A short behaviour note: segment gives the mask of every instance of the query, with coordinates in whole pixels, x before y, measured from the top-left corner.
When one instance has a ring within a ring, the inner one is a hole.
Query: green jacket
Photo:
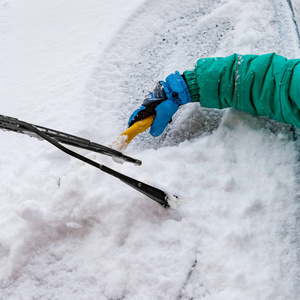
[[[198,60],[195,69],[191,71],[185,71],[184,74],[193,102],[199,101],[202,107],[221,109],[231,107],[259,116],[267,116],[278,121],[294,125],[300,128],[300,59],[293,59],[289,60],[281,56],[272,53],[259,56],[257,55],[240,55],[236,54],[223,58],[206,58]]]

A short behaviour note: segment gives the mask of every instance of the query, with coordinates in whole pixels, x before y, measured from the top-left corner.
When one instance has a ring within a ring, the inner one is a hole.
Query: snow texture
[[[82,151],[80,153],[118,171],[180,197],[180,202],[171,209],[166,209],[112,177],[66,155],[47,143],[19,134],[2,131],[0,135],[1,186],[0,193],[0,300],[67,299],[115,300],[198,299],[300,299],[299,183],[296,176],[298,155],[291,137],[290,127],[264,118],[258,118],[232,110],[220,111],[202,108],[195,102],[181,107],[162,136],[154,138],[145,132],[136,137],[125,152],[143,161],[140,167],[126,163],[118,164],[108,157]],[[152,85],[172,72],[191,69],[200,57],[226,56],[235,53],[260,54],[274,52],[293,58],[300,58],[299,43],[289,4],[286,0],[195,0],[181,1],[135,0],[129,1],[69,0],[36,1],[24,0],[0,0],[0,74],[1,114],[73,134],[107,145],[125,131],[130,113],[140,105],[144,95]],[[299,19],[299,4],[293,0],[295,15]]]

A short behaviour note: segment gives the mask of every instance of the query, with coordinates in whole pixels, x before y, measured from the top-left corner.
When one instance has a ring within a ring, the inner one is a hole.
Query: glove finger
[[[156,101],[152,101],[146,106],[142,105],[141,108],[135,111],[130,118],[128,123],[130,128],[133,124],[150,116],[155,116],[156,114],[156,108],[159,104],[163,102],[165,100],[158,100]]]
[[[171,100],[167,100],[159,104],[156,108],[156,116],[154,120],[150,130],[150,134],[155,137],[161,135],[170,121],[173,115],[175,114],[179,107],[180,106]]]
[[[128,121],[128,125],[129,127],[133,125],[136,122],[135,119],[138,115],[145,107],[143,106],[141,106],[141,108],[135,110],[131,115]]]

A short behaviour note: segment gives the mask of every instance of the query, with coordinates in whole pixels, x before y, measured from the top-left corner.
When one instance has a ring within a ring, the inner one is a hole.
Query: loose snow
[[[180,200],[172,201],[172,208],[166,209],[114,178],[61,152],[46,142],[11,132],[0,132],[1,189],[0,194],[0,300],[27,299],[129,299],[300,299],[299,183],[296,176],[298,155],[288,126],[232,110],[220,111],[202,108],[195,103],[181,107],[163,135],[155,139],[145,132],[134,139],[125,152],[143,161],[142,166],[115,163],[111,158],[84,151],[80,153],[113,169],[161,189],[172,195],[178,195]],[[155,81],[164,79],[171,72],[191,69],[200,57],[226,56],[235,53],[260,54],[274,52],[293,58],[300,58],[299,43],[288,0],[194,0],[184,1],[134,0],[130,1],[74,0],[31,1],[27,0],[0,0],[0,72],[1,114],[84,137],[93,141],[108,145],[125,130],[130,113],[140,105],[144,95]],[[299,17],[299,5],[293,0],[296,22]]]

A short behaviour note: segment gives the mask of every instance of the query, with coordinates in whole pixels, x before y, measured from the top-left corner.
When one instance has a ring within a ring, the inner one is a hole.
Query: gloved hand
[[[152,115],[155,115],[155,118],[153,122],[150,130],[150,134],[155,137],[160,135],[164,130],[178,109],[180,105],[187,104],[185,103],[191,102],[191,97],[186,83],[183,78],[177,70],[175,73],[168,76],[165,82],[163,81],[158,82],[149,92],[145,97],[142,105],[139,109],[135,110],[129,119],[128,125],[131,126],[136,122],[146,118]]]

